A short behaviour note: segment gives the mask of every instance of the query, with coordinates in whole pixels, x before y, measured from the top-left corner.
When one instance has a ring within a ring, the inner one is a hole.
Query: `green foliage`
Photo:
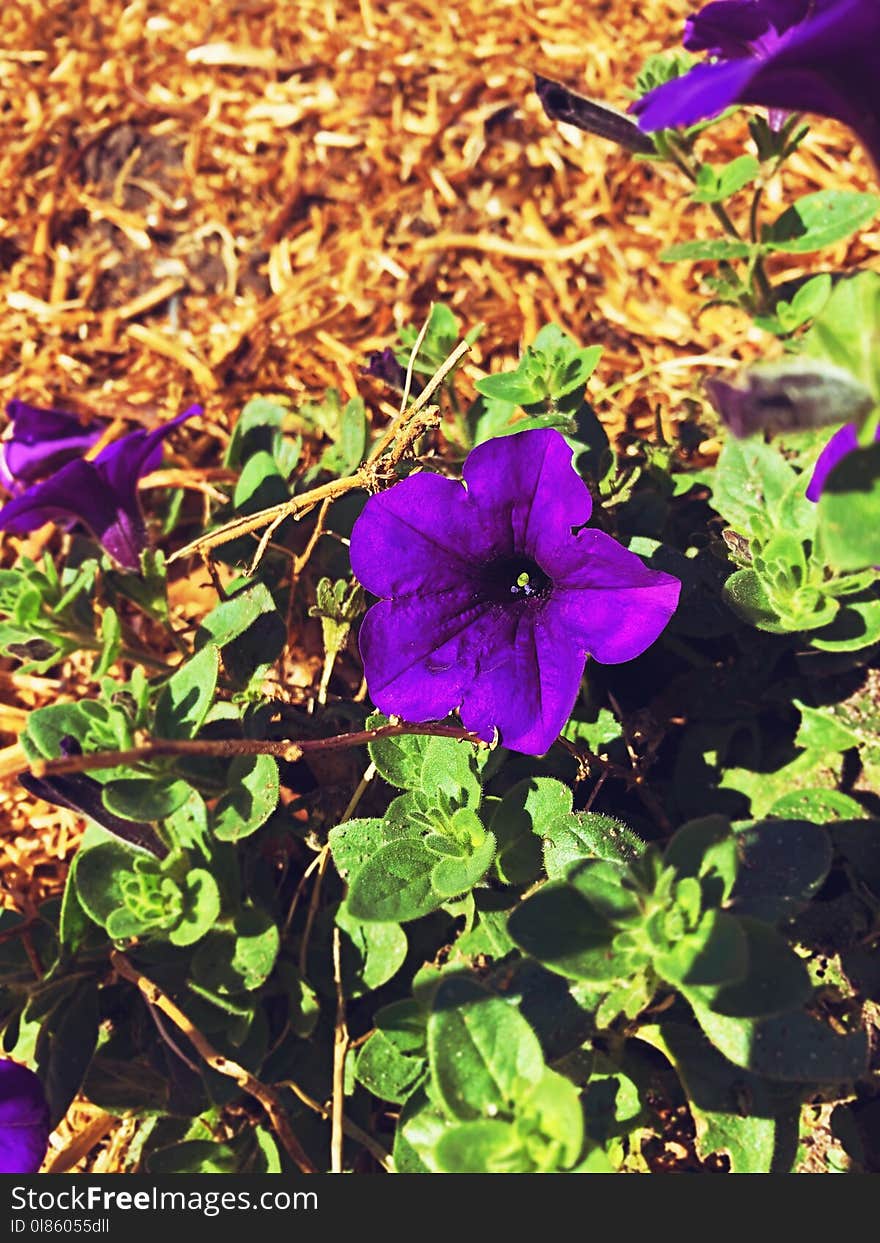
[[[722,202],[741,190],[760,174],[760,162],[751,155],[743,155],[720,167],[704,164],[698,169],[695,189],[691,197],[695,202],[708,203]]]
[[[598,345],[581,350],[569,335],[553,324],[543,327],[532,344],[526,348],[515,371],[486,377],[477,381],[477,390],[486,397],[524,407],[546,403],[550,407],[568,394],[581,391],[595,368],[602,351]]]
[[[427,325],[420,347],[413,361],[413,371],[415,375],[434,376],[462,338],[460,320],[445,303],[433,302],[430,308]],[[397,361],[404,367],[408,366],[413,349],[421,331],[421,326],[407,325],[400,328],[401,348],[396,351]],[[482,333],[482,325],[478,325],[466,334],[464,339],[472,344]]]
[[[808,253],[833,244],[849,236],[870,222],[880,208],[880,197],[874,194],[832,190],[825,190],[805,196],[789,207],[764,231],[763,244],[770,250],[792,253]]]
[[[760,629],[776,634],[810,632],[817,647],[830,645],[830,650],[856,651],[874,644],[880,636],[880,614],[876,619],[875,573],[850,573],[864,569],[864,562],[846,565],[837,558],[826,558],[827,533],[816,531],[824,499],[819,507],[807,500],[805,478],[772,446],[755,437],[744,440],[727,440],[712,478],[713,504],[735,534],[748,542],[744,550],[729,540],[739,567],[728,579],[723,590],[730,605],[741,617]]]
[[[31,711],[20,742],[31,763],[160,742],[129,763],[33,779],[29,788],[91,818],[60,897],[23,916],[0,912],[0,1027],[4,1052],[38,1068],[56,1121],[79,1091],[98,1108],[134,1119],[130,1167],[146,1172],[291,1173],[289,1155],[243,1101],[237,1081],[218,1072],[119,966],[123,960],[164,992],[215,1049],[272,1088],[314,1165],[325,1169],[331,1129],[319,1112],[334,1095],[333,1048],[342,1010],[352,1043],[344,1063],[345,1169],[366,1169],[377,1156],[400,1172],[602,1172],[644,1169],[662,1117],[687,1105],[698,1159],[723,1158],[735,1174],[796,1169],[798,1122],[806,1101],[852,1101],[871,1091],[866,1030],[880,984],[873,951],[880,900],[880,711],[874,653],[880,630],[871,509],[837,513],[840,542],[803,491],[825,435],[785,428],[776,441],[728,441],[716,467],[690,474],[678,445],[637,441],[617,460],[582,392],[598,356],[551,324],[527,347],[515,372],[490,376],[470,409],[450,381],[440,394],[444,433],[423,444],[454,474],[469,442],[531,426],[560,426],[594,492],[594,519],[650,565],[682,579],[682,603],[660,641],[638,661],[610,667],[591,662],[562,741],[538,759],[445,736],[417,735],[360,703],[354,638],[364,600],[351,581],[344,543],[361,497],[339,518],[335,503],[306,571],[291,585],[287,559],[270,547],[252,577],[227,580],[215,606],[185,625],[167,607],[163,557],[149,554],[140,577],[103,569],[95,559],[69,567],[23,562],[0,575],[0,626],[15,615],[18,637],[48,642],[25,668],[44,673],[75,652],[89,652],[88,692]],[[333,395],[295,410],[272,398],[248,402],[228,448],[236,513],[358,467],[369,444],[363,405]],[[813,319],[789,377],[844,367],[866,418],[875,368],[847,315],[871,315],[871,280],[816,284],[773,308],[776,326],[792,333]],[[458,319],[437,304],[414,372],[431,374],[462,336]],[[716,206],[756,174],[753,159],[698,174],[702,197]],[[307,700],[289,671],[309,649],[307,613],[321,621],[325,663]],[[396,728],[359,751],[335,742],[337,735]],[[829,496],[868,507],[872,493],[849,483]],[[285,758],[255,753],[268,740],[296,740]],[[224,560],[251,561],[256,540],[245,538]],[[272,541],[306,542],[293,523]]]

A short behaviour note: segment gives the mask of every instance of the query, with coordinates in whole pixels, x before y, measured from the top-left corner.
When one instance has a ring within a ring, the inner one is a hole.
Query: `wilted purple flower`
[[[380,351],[372,351],[367,357],[367,364],[363,369],[364,373],[384,381],[390,387],[402,392],[405,386],[406,370],[397,360],[393,348],[387,347]]]
[[[463,467],[463,484],[434,474],[417,473],[368,501],[351,534],[351,563],[362,585],[382,599],[368,611],[360,630],[360,647],[371,697],[380,710],[418,722],[443,717],[458,707],[464,726],[489,740],[496,726],[506,747],[530,754],[542,754],[553,742],[573,709],[588,653],[601,663],[619,663],[636,657],[657,639],[677,606],[681,583],[672,576],[646,568],[640,559],[598,529],[581,529],[593,508],[589,491],[571,465],[572,452],[558,431],[539,428],[491,440],[472,450]]]
[[[644,130],[693,125],[735,104],[761,105],[773,110],[808,112],[835,118],[855,130],[876,163],[880,166],[880,4],[875,0],[714,0],[687,22],[683,44],[691,51],[707,51],[713,59],[695,66],[688,73],[653,90],[631,106]]]
[[[822,494],[828,476],[841,460],[859,447],[858,430],[854,424],[846,424],[833,435],[822,450],[813,470],[806,492],[806,498],[817,503]],[[875,440],[880,444],[880,424],[875,432]]]
[[[35,407],[19,399],[13,399],[6,405],[6,413],[11,423],[10,434],[0,441],[0,481],[9,491],[16,492],[38,479],[47,477],[65,463],[84,454],[100,438],[102,427],[93,421],[84,425],[76,415],[59,410]]]
[[[9,1059],[0,1059],[0,1174],[30,1174],[39,1170],[47,1149],[50,1131],[48,1107],[41,1082],[35,1073]]]
[[[146,528],[137,492],[138,480],[161,465],[161,443],[171,430],[186,420],[202,413],[202,408],[195,404],[182,414],[149,432],[140,429],[107,446],[93,461],[80,459],[67,463],[51,478],[34,485],[0,509],[0,528],[15,534],[24,534],[49,522],[81,522],[90,530],[113,559],[126,570],[138,571],[141,552],[147,545]]]

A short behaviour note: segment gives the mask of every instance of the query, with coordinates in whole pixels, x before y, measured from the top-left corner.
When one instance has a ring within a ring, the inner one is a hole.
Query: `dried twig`
[[[111,954],[111,963],[118,974],[136,985],[144,997],[149,1007],[161,1012],[182,1031],[207,1065],[219,1074],[232,1078],[242,1090],[261,1104],[285,1150],[302,1173],[317,1173],[317,1170],[294,1134],[276,1091],[258,1080],[243,1067],[219,1053],[201,1032],[160,987],[141,973],[124,954],[114,950]]]
[[[417,724],[400,722],[326,738],[298,740],[221,739],[215,740],[185,740],[155,739],[137,747],[116,751],[97,752],[55,759],[40,759],[28,761],[23,751],[16,772],[31,771],[34,776],[42,778],[117,766],[128,766],[153,759],[177,756],[208,756],[224,758],[240,755],[269,755],[292,762],[311,752],[345,749],[366,744],[379,738],[406,735],[421,735],[447,737],[483,746],[488,745],[475,734],[461,727],[436,723]]]
[[[168,564],[194,553],[216,548],[231,539],[254,532],[271,524],[278,525],[284,518],[306,512],[326,500],[332,500],[355,489],[374,489],[377,485],[377,464],[399,433],[403,433],[407,425],[421,416],[420,431],[424,429],[424,413],[431,397],[445,378],[471,347],[463,340],[445,361],[403,416],[393,420],[385,430],[363,465],[351,475],[331,481],[253,515],[238,518],[200,537],[168,557]]]
[[[342,1173],[344,1088],[345,1064],[349,1046],[349,1036],[346,1020],[345,997],[342,983],[340,933],[339,926],[333,926],[333,962],[336,997],[336,1014],[333,1059],[333,1083],[331,1125],[331,1173]]]

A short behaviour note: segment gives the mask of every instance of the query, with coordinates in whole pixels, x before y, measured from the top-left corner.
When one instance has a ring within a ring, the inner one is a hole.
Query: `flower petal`
[[[825,483],[830,473],[842,459],[859,447],[857,427],[853,424],[844,424],[828,441],[818,457],[808,484],[805,495],[810,501],[818,502],[824,489]],[[875,432],[875,441],[880,442],[880,424]]]
[[[10,491],[18,485],[30,483],[41,477],[46,477],[73,458],[81,456],[100,438],[102,428],[93,422],[84,425],[77,416],[60,410],[35,407],[19,399],[13,399],[7,403],[6,412],[12,424],[11,433],[0,445],[0,479]]]
[[[405,597],[413,594],[448,590],[470,575],[473,559],[480,554],[479,536],[465,490],[460,483],[435,474],[421,473],[410,476],[383,493],[371,497],[355,523],[351,536],[350,553],[353,572],[367,590],[380,597]]]
[[[97,476],[93,464],[80,459],[69,463],[60,469],[52,478],[33,485],[0,509],[0,528],[15,534],[23,534],[36,529],[49,522],[63,523],[77,521],[83,521],[96,533],[115,519],[116,513],[112,498]]]
[[[388,715],[395,714],[416,722],[443,718],[461,703],[465,686],[473,678],[486,607],[473,605],[469,589],[459,587],[424,598],[381,601],[368,610],[360,629],[359,645],[369,692],[374,704]]]
[[[149,432],[139,430],[108,446],[94,461],[76,460],[61,468],[54,476],[35,485],[0,509],[0,528],[18,534],[29,532],[48,522],[80,522],[86,525],[109,554],[125,569],[139,570],[141,550],[146,546],[146,530],[137,494],[138,479],[156,464],[163,439],[173,427],[201,412],[201,407],[195,406],[173,420]]]
[[[136,496],[137,483],[141,477],[160,467],[162,442],[173,429],[189,419],[203,413],[202,406],[194,405],[168,422],[160,425],[150,431],[139,429],[106,446],[93,462],[106,484],[121,499]]]
[[[484,621],[484,635],[476,677],[467,683],[460,714],[464,726],[489,741],[497,727],[505,747],[526,754],[543,754],[557,738],[576,701],[585,665],[585,654],[550,601],[543,608],[498,611]]]
[[[557,544],[570,538],[572,528],[589,520],[592,504],[589,490],[572,466],[572,450],[556,429],[534,429],[486,441],[472,451],[464,464],[463,473],[481,535],[496,556],[507,556],[517,553],[533,557],[544,569],[542,558],[550,555]]]
[[[27,1068],[4,1058],[0,1062],[0,1174],[25,1174],[38,1172],[46,1152],[50,1132],[49,1112],[42,1085],[38,1077]]]
[[[687,20],[682,42],[685,48],[693,52],[705,51],[716,57],[731,58],[752,55],[751,44],[765,35],[771,22],[770,15],[762,10],[765,6],[752,0],[714,0]],[[796,0],[802,6],[804,0]],[[778,31],[779,26],[772,22]]]
[[[557,570],[554,590],[549,606],[554,614],[554,622],[599,663],[612,664],[631,660],[647,649],[660,635],[677,607],[682,583],[674,576],[647,568],[639,557],[602,532],[589,528],[579,533],[568,552],[568,565]]]
[[[647,131],[693,125],[703,120],[717,115],[735,103],[743,101],[744,92],[761,67],[760,62],[751,58],[741,58],[715,63],[698,64],[683,76],[661,85],[631,105],[630,111],[638,116],[640,128]]]

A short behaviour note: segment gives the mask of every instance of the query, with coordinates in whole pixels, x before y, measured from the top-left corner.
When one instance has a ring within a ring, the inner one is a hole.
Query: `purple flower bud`
[[[138,496],[137,485],[140,478],[158,468],[161,463],[162,442],[171,430],[186,420],[202,413],[202,407],[195,405],[171,421],[150,431],[140,429],[105,447],[93,461],[78,459],[63,466],[52,477],[34,485],[0,509],[0,528],[15,534],[24,534],[50,522],[80,522],[88,528],[114,560],[126,570],[139,570],[141,552],[147,545],[146,527]]]
[[[0,1174],[30,1174],[38,1171],[47,1150],[50,1131],[49,1109],[40,1079],[30,1070],[9,1059],[0,1059]]]
[[[359,640],[370,696],[380,710],[418,722],[440,718],[458,708],[464,726],[489,741],[497,727],[505,747],[528,754],[542,754],[553,743],[573,708],[588,654],[601,663],[620,663],[637,657],[658,638],[677,606],[681,584],[674,576],[648,569],[639,558],[600,530],[582,528],[591,515],[591,494],[571,464],[572,452],[558,431],[539,428],[488,441],[473,450],[463,466],[463,482],[420,472],[369,499],[350,536],[354,575],[380,600],[364,617]]]
[[[687,22],[684,43],[692,51],[707,51],[712,59],[652,91],[631,106],[644,131],[690,125],[715,116],[734,104],[760,105],[778,111],[806,112],[834,118],[849,126],[862,141],[876,166],[880,166],[880,4],[875,0],[714,0]]]
[[[406,369],[397,360],[394,351],[390,346],[380,351],[372,351],[367,358],[367,364],[363,369],[364,373],[370,375],[383,381],[392,388],[403,393],[405,387]]]
[[[846,424],[833,435],[820,453],[806,490],[806,496],[810,501],[818,502],[822,494],[828,477],[833,469],[850,453],[859,447],[857,427],[852,424]],[[875,432],[875,440],[880,444],[880,424]]]
[[[18,492],[38,479],[47,477],[67,462],[84,454],[100,438],[102,426],[92,421],[84,425],[77,416],[60,410],[39,408],[15,398],[5,406],[10,425],[10,433],[0,443],[0,482],[12,493]]]

